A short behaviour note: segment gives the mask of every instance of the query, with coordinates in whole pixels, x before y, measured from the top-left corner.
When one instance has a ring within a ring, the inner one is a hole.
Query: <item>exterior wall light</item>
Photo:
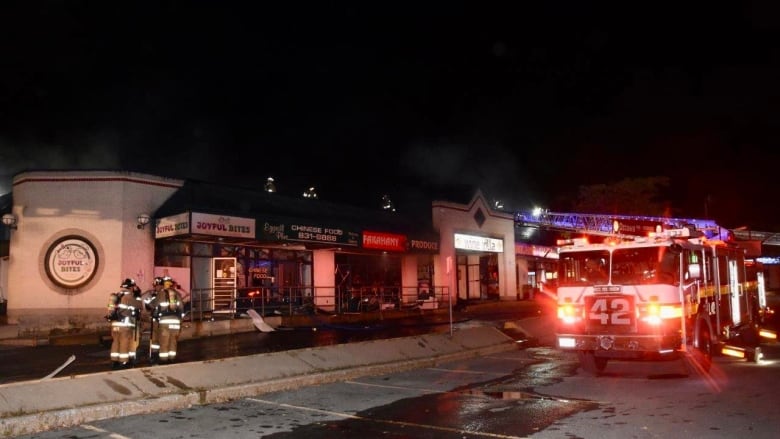
[[[316,187],[309,187],[305,192],[304,190],[303,197],[306,198],[317,198],[317,194],[315,188]]]
[[[15,215],[11,213],[7,213],[2,216],[2,223],[10,229],[14,229],[13,230],[17,229],[17,224],[18,220],[16,216]]]
[[[143,213],[138,215],[137,220],[137,228],[140,229],[144,229],[147,224],[149,223],[151,218],[148,214]]]
[[[276,192],[276,188],[273,177],[268,177],[266,182],[264,186],[264,190],[265,192],[269,192],[271,193]]]
[[[388,211],[395,212],[395,208],[394,204],[387,194],[382,195],[382,209],[386,211]]]

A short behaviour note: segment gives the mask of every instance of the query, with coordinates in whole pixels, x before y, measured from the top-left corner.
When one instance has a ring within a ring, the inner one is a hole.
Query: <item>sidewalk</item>
[[[328,315],[323,314],[263,317],[264,321],[273,328],[321,328],[329,326],[408,324],[437,324],[449,322],[450,312],[448,307],[435,309],[386,310],[379,312]],[[0,320],[0,346],[37,346],[55,344],[59,345],[100,343],[110,336],[107,326],[105,332],[85,332],[77,334],[50,336],[21,336],[18,326],[3,324]],[[258,330],[249,316],[236,317],[238,318],[223,317],[210,320],[187,321],[183,322],[180,340],[184,340],[246,332],[253,332]],[[502,313],[528,316],[542,307],[544,303],[531,300],[509,300],[505,301],[481,301],[468,304],[464,309],[452,310],[452,319],[457,322],[476,318],[487,313]]]

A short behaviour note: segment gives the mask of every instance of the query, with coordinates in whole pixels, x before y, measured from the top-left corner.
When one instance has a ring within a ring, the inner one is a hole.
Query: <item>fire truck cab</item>
[[[765,293],[758,270],[747,270],[744,250],[717,240],[709,240],[702,236],[693,238],[689,229],[677,229],[651,234],[645,237],[612,236],[599,243],[588,243],[585,237],[559,242],[559,264],[557,298],[557,345],[560,349],[577,352],[582,368],[588,373],[597,374],[603,371],[610,359],[652,360],[685,355],[705,371],[709,369],[713,355],[723,353],[757,361],[761,358],[759,330],[766,311]]]

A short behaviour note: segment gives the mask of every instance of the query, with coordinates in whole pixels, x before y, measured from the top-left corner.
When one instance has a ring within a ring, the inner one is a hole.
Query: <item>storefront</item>
[[[433,204],[433,224],[440,234],[441,246],[438,258],[434,262],[436,283],[449,286],[453,299],[469,301],[493,299],[498,300],[517,300],[517,290],[514,247],[514,220],[511,214],[491,209],[481,192],[477,192],[470,202],[466,205],[436,200]]]
[[[515,264],[512,249],[512,215],[490,210],[479,193],[469,205],[441,202],[433,203],[433,222],[423,215],[402,216],[394,213],[282,196],[261,191],[126,172],[90,171],[23,172],[15,176],[10,213],[14,220],[13,228],[4,225],[8,246],[7,256],[3,259],[0,286],[8,308],[8,324],[19,324],[20,331],[85,330],[104,328],[107,296],[118,289],[123,279],[132,277],[144,291],[151,288],[154,276],[170,275],[188,302],[192,316],[235,313],[243,309],[283,304],[286,312],[353,312],[355,296],[362,302],[358,311],[412,307],[437,308],[445,304],[451,291],[468,300],[516,298]]]
[[[524,243],[515,243],[515,249],[518,278],[518,288],[519,298],[524,299],[533,299],[536,294],[541,293],[554,296],[557,288],[557,280],[558,254],[555,247]]]
[[[290,313],[370,311],[390,307],[397,308],[416,301],[419,278],[418,260],[421,255],[430,258],[438,249],[438,242],[424,226],[410,227],[405,218],[392,213],[369,211],[312,200],[286,198],[276,194],[187,182],[184,188],[156,211],[156,268],[172,273],[181,270],[191,281],[193,312],[221,313],[240,312],[250,307]]]
[[[154,241],[147,223],[152,212],[183,185],[183,181],[161,177],[127,172],[75,171],[42,171],[18,173],[13,180],[12,207],[9,213],[13,219],[13,227],[8,227],[9,245],[1,288],[7,300],[8,324],[19,324],[20,331],[43,331],[49,328],[62,328],[68,330],[85,330],[104,327],[107,300],[110,293],[118,290],[123,278],[134,278],[143,289],[150,288],[154,273]]]

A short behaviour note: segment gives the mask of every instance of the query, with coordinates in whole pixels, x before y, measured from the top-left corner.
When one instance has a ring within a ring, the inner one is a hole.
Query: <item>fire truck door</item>
[[[740,288],[738,267],[736,260],[730,259],[728,261],[729,277],[729,291],[731,307],[731,312],[732,324],[735,326],[741,324],[740,295]]]

